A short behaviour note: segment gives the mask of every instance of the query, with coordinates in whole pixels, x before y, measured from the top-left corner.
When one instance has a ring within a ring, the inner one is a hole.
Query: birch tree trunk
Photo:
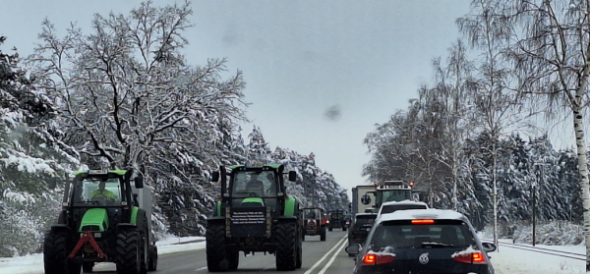
[[[580,177],[580,186],[582,190],[583,211],[584,227],[584,235],[586,250],[586,273],[590,272],[590,195],[587,160],[586,153],[587,155],[587,150],[583,125],[584,125],[584,118],[582,113],[581,100],[581,92],[577,92],[574,104],[572,108],[573,112],[573,119],[577,149],[578,165]]]
[[[497,222],[498,218],[497,209],[497,150],[495,142],[495,139],[491,140],[494,142],[492,147],[493,161],[493,195],[493,241],[497,248],[497,251],[499,251],[498,237],[497,228]],[[496,137],[494,136],[496,135],[492,134],[492,138]]]

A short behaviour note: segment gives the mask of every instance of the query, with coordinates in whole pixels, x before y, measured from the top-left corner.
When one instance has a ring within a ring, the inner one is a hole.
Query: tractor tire
[[[92,273],[93,271],[93,269],[94,263],[90,262],[92,263],[83,263],[82,265],[82,269],[84,273]]]
[[[343,227],[342,230],[343,231],[347,231],[347,227]]]
[[[149,256],[149,231],[147,227],[147,219],[146,214],[144,210],[140,209],[138,213],[140,214],[141,218],[138,219],[137,228],[140,233],[140,262],[141,260],[140,269],[140,274],[147,274],[148,270]]]
[[[118,231],[116,245],[116,256],[115,261],[117,274],[140,274],[142,269],[141,268],[142,258],[141,249],[143,245],[139,231],[136,229],[124,229]]]
[[[279,223],[276,228],[276,236],[275,238],[277,243],[276,256],[276,267],[278,271],[291,271],[296,269],[297,253],[298,253],[297,246],[297,236],[296,230],[297,228],[295,223]]]
[[[326,228],[324,227],[322,227],[320,231],[320,241],[326,241]]]
[[[328,230],[331,231],[334,229],[331,227],[329,227]]]
[[[235,249],[228,249],[227,252],[228,266],[228,270],[232,271],[237,269],[239,265],[239,257],[240,253],[239,250]]]
[[[54,231],[56,232],[49,231],[45,236],[43,247],[43,253],[44,269],[46,274],[79,274],[81,269],[81,265],[73,262],[68,261],[67,257],[68,255],[69,236],[67,232],[63,231]]]
[[[297,245],[296,266],[297,269],[301,268],[302,264],[302,240],[299,240]]]
[[[158,258],[158,252],[156,244],[149,247],[148,271],[155,271],[157,270]]]
[[[229,264],[227,263],[225,243],[225,227],[223,224],[209,225],[206,230],[206,248],[207,266],[209,272],[221,272],[226,270],[229,268]]]

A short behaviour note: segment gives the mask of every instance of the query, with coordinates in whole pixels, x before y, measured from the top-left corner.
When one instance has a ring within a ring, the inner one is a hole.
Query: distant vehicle
[[[488,242],[481,242],[469,220],[462,214],[452,210],[432,209],[398,210],[384,215],[380,219],[376,220],[369,234],[364,247],[354,244],[347,246],[346,252],[355,256],[356,266],[353,271],[354,274],[383,273],[435,273],[462,274],[467,273],[494,274],[494,269],[487,253],[495,251],[497,246]]]
[[[354,244],[358,245],[362,245],[366,239],[372,227],[374,222],[377,215],[374,213],[359,213],[355,215],[355,219],[349,231],[348,236],[348,245],[352,245]],[[348,255],[351,256],[351,254]]]
[[[326,241],[326,228],[329,222],[328,217],[323,208],[315,207],[306,207],[301,209],[302,215],[301,224],[303,228],[303,236],[302,240],[305,240],[305,236],[313,236],[320,235],[320,241]]]
[[[423,202],[418,202],[409,200],[405,200],[403,201],[396,201],[386,202],[382,204],[380,208],[376,218],[379,219],[383,213],[384,214],[392,213],[399,210],[420,209],[427,209],[429,208],[427,204]]]
[[[340,210],[335,210],[330,212],[330,218],[328,226],[328,230],[331,231],[335,228],[341,228],[343,232],[347,230],[346,217],[346,216],[343,209],[338,209]]]

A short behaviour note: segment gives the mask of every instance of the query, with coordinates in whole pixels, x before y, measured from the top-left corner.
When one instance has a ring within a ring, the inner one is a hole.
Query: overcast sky
[[[416,97],[419,85],[432,79],[431,60],[439,56],[446,58],[447,50],[459,36],[454,20],[467,13],[470,0],[384,0],[360,1],[356,0],[310,1],[228,1],[205,1],[193,1],[194,14],[191,21],[196,25],[185,33],[190,43],[185,52],[190,64],[197,65],[204,64],[207,58],[228,58],[229,71],[242,70],[247,84],[245,93],[251,105],[247,115],[261,130],[273,150],[277,146],[293,149],[302,154],[315,153],[318,166],[334,175],[339,184],[348,189],[366,181],[361,175],[362,166],[370,159],[362,139],[374,128],[374,124],[386,122],[397,109],[407,109],[409,98]],[[4,50],[15,45],[22,56],[31,54],[43,21],[47,16],[63,34],[71,21],[76,21],[83,30],[88,30],[93,13],[107,14],[111,11],[126,14],[142,1],[116,0],[86,1],[72,0],[28,0],[24,1],[3,1],[0,34],[8,37]],[[332,121],[323,116],[327,109],[338,104],[342,114],[339,120]],[[253,126],[249,123],[244,129],[245,141]],[[157,0],[154,4],[163,5],[173,1]]]

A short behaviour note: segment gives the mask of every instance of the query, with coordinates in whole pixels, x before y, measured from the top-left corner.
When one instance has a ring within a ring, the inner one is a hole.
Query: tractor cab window
[[[322,215],[321,211],[317,209],[304,209],[303,212],[303,218],[306,219],[319,219]]]
[[[386,202],[389,201],[397,201],[410,200],[412,199],[411,192],[406,190],[387,190],[389,191],[384,191],[382,192],[383,198],[382,196],[382,201]]]
[[[234,179],[232,192],[234,197],[276,197],[276,189],[275,176],[273,171],[264,171],[260,172],[252,171],[244,171],[235,174]]]
[[[74,185],[76,194],[75,199],[76,203],[94,204],[107,205],[116,205],[120,204],[121,200],[120,182],[118,178],[85,178]]]

